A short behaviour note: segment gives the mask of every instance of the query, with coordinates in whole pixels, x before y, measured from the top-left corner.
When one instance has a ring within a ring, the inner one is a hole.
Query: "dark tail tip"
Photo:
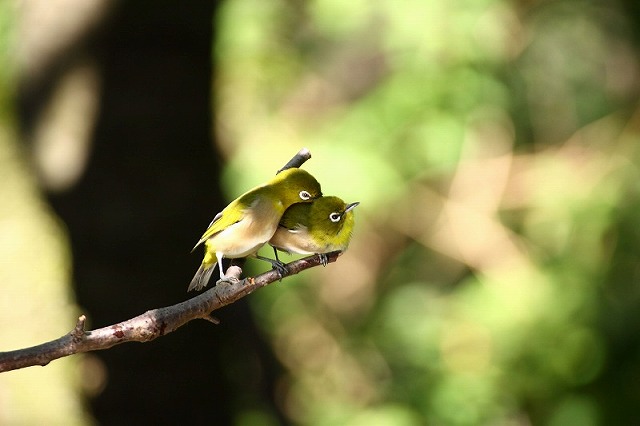
[[[194,290],[199,291],[205,287],[206,287],[216,266],[215,264],[210,267],[206,267],[202,263],[194,276],[187,290],[188,292]]]

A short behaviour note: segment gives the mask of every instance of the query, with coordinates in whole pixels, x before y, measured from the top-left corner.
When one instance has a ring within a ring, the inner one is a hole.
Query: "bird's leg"
[[[283,277],[289,273],[288,269],[285,264],[278,259],[276,259],[276,260],[261,256],[256,254],[255,256],[256,258],[270,263],[275,270],[279,273],[280,277],[280,281],[281,281]]]
[[[217,252],[216,255],[218,260],[218,264],[220,273],[220,280],[216,281],[216,285],[222,282],[226,283],[231,284],[238,282],[240,280],[237,278],[232,276],[228,277],[224,274],[223,265],[222,263],[223,253]]]
[[[218,253],[216,253],[217,258],[218,262],[219,272],[220,276],[220,280],[224,280],[226,277],[224,273],[223,265],[222,260],[222,256]]]
[[[320,263],[324,266],[322,267],[326,267],[328,263],[328,258],[327,254],[323,253],[319,253],[318,256],[320,260]]]

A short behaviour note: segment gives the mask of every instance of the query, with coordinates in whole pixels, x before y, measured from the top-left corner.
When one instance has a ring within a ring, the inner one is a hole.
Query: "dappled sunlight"
[[[74,0],[51,0],[47,1],[22,1],[14,2],[17,14],[19,18],[16,23],[19,40],[15,47],[16,61],[23,77],[36,80],[43,78],[43,73],[57,60],[57,56],[74,44],[89,29],[93,27],[103,18],[110,7],[110,2],[105,0],[86,2]]]
[[[373,401],[378,394],[376,382],[370,375],[371,371],[366,370],[360,362],[352,357],[349,351],[345,350],[331,333],[324,329],[322,324],[312,317],[301,315],[279,329],[274,340],[274,347],[283,362],[295,376],[300,376],[303,380],[294,380],[283,388],[285,410],[292,418],[304,421],[306,410],[314,408],[306,406],[308,400],[323,400],[330,406],[346,398],[358,405],[364,406]]]
[[[98,102],[98,78],[92,63],[83,62],[66,75],[56,62],[79,38],[102,18],[108,6],[104,1],[85,3],[72,0],[49,2],[4,2],[0,9],[0,60],[3,64],[0,80],[0,278],[3,296],[0,301],[0,339],[3,351],[36,345],[67,333],[78,311],[71,286],[71,256],[66,230],[43,198],[42,188],[61,190],[71,186],[84,170]],[[62,424],[77,425],[90,424],[92,420],[85,410],[82,394],[83,380],[92,376],[82,374],[80,357],[60,360],[44,368],[32,368],[1,374],[0,383],[0,424]],[[41,116],[29,109],[34,105],[18,104],[17,94],[31,94],[45,86],[52,91],[50,102]],[[46,79],[52,66],[60,79],[58,86]],[[28,114],[33,131],[28,133],[24,120]]]
[[[91,138],[98,108],[99,86],[99,80],[95,66],[89,64],[77,67],[64,77],[37,126],[32,140],[35,161],[43,186],[53,191],[62,191],[74,185],[86,168],[91,147]]]
[[[255,0],[245,0],[223,8],[224,28],[218,48],[221,71],[216,84],[223,120],[220,129],[234,169],[259,167],[247,154],[307,146],[315,156],[305,165],[323,183],[323,192],[362,203],[356,211],[356,227],[350,249],[328,268],[296,277],[278,294],[266,292],[254,304],[259,315],[269,305],[273,320],[263,327],[286,366],[291,418],[302,424],[350,424],[392,404],[399,409],[378,424],[599,424],[612,402],[593,387],[611,388],[611,340],[604,328],[615,328],[607,310],[612,302],[620,322],[639,306],[638,292],[623,304],[622,288],[633,288],[634,284],[614,284],[628,278],[611,271],[617,265],[630,272],[640,264],[631,247],[637,247],[636,233],[628,234],[636,206],[640,131],[635,107],[640,87],[637,54],[624,10],[583,3],[514,4],[503,2],[379,2],[364,9],[322,1],[293,10],[270,3],[266,14],[276,21],[260,21],[258,13],[238,24],[234,12],[250,9]],[[376,398],[363,399],[338,387],[331,376],[355,372],[354,384],[377,383]],[[235,31],[251,49],[241,58],[232,49]],[[328,373],[318,378],[319,358],[331,365]],[[307,340],[281,339],[283,329]],[[276,18],[290,13],[299,19]]]
[[[441,356],[443,360],[443,365],[449,370],[454,373],[474,373],[478,374],[483,373],[491,366],[493,347],[493,340],[491,334],[487,328],[471,322],[463,322],[459,324],[452,324],[444,329],[440,344]]]
[[[8,350],[35,345],[67,333],[76,310],[69,287],[70,273],[70,256],[63,229],[40,199],[35,182],[17,145],[17,136],[7,127],[0,128],[0,200],[0,280],[3,296],[0,300],[0,332],[1,350]],[[64,359],[44,369],[33,368],[5,373],[0,378],[0,420],[2,424],[47,423],[82,424],[88,423],[79,398],[81,378],[76,368],[78,359]],[[38,401],[36,410],[34,399]]]
[[[230,401],[273,399],[280,413],[255,405],[235,408],[237,425],[280,420],[302,425],[589,425],[631,423],[640,398],[633,380],[640,360],[640,186],[640,49],[636,35],[640,14],[630,6],[579,1],[512,2],[492,0],[375,2],[237,0],[222,2],[214,19],[212,131],[224,162],[220,181],[229,199],[270,178],[299,148],[308,147],[313,157],[302,166],[318,179],[324,193],[358,203],[351,245],[334,263],[291,276],[246,298],[261,336],[240,336],[274,358],[253,368],[278,386],[274,395],[231,397]],[[0,73],[0,277],[5,295],[0,301],[0,320],[22,327],[0,327],[6,349],[38,343],[68,331],[68,315],[76,310],[69,287],[71,263],[66,233],[39,193],[42,189],[58,196],[79,182],[92,156],[92,139],[107,73],[99,74],[102,65],[70,48],[109,14],[110,3],[62,0],[0,6],[0,21],[14,29],[0,29],[0,58],[9,64]],[[88,423],[79,394],[98,395],[112,382],[105,363],[92,357],[59,361],[42,371],[24,370],[0,378],[0,423]],[[176,234],[168,238],[134,211],[139,200],[134,195],[100,214],[120,214],[142,233],[153,234],[150,256],[181,239]],[[33,121],[21,142],[12,99],[16,90],[44,99],[37,112],[26,100],[21,114]],[[230,381],[243,393],[255,379],[255,393],[261,379],[238,373],[232,348],[215,362],[233,364]],[[193,181],[177,172],[173,183],[156,191],[190,192]],[[187,196],[183,205],[161,213],[176,218],[194,202]],[[113,244],[123,244],[138,235],[118,236]],[[189,122],[169,105],[161,110]],[[12,72],[34,85],[19,86]],[[39,79],[54,68],[50,83]],[[136,254],[123,249],[122,260]]]
[[[324,273],[319,279],[322,283],[319,289],[319,296],[324,304],[330,309],[345,315],[360,315],[372,307],[375,301],[376,292],[375,286],[377,274],[375,270],[371,270],[361,257],[354,257],[354,260],[341,259],[339,267],[332,268]],[[370,250],[373,247],[368,246]]]

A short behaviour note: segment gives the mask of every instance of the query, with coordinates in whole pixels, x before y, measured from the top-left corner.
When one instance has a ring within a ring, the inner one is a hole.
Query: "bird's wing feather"
[[[228,227],[242,220],[245,215],[244,203],[240,200],[236,200],[230,204],[222,211],[217,214],[214,218],[205,232],[199,240],[194,249],[207,240]]]
[[[290,232],[295,233],[299,232],[304,229],[306,229],[306,226],[302,225],[299,221],[295,219],[284,218],[279,222],[279,227],[281,227],[285,229]]]
[[[308,205],[297,205],[297,204],[290,207],[288,211],[284,214],[279,223],[279,227],[285,228],[290,232],[297,232],[307,228],[300,222],[305,222],[308,217]]]
[[[221,211],[217,213],[208,226],[207,229],[209,229],[213,224],[215,222],[221,218],[223,213],[222,211]]]

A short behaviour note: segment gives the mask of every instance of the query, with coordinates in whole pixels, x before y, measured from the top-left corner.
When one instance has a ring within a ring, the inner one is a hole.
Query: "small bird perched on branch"
[[[294,203],[309,203],[322,195],[321,186],[311,174],[299,168],[291,168],[282,171],[268,182],[245,193],[230,203],[226,208],[216,215],[194,248],[205,243],[205,255],[202,263],[188,287],[188,291],[201,289],[206,286],[216,265],[220,268],[220,280],[226,280],[222,265],[222,258],[239,258],[251,256],[258,257],[256,253],[275,233],[283,213]],[[260,257],[276,266],[281,262]]]
[[[301,203],[295,204],[288,208],[282,217],[275,233],[268,243],[273,246],[275,255],[278,261],[277,249],[288,253],[309,254],[319,254],[323,260],[323,264],[326,265],[326,259],[323,254],[335,251],[345,251],[349,245],[354,225],[354,215],[353,210],[360,202],[347,204],[340,198],[333,196],[325,196],[317,199],[310,203]]]

